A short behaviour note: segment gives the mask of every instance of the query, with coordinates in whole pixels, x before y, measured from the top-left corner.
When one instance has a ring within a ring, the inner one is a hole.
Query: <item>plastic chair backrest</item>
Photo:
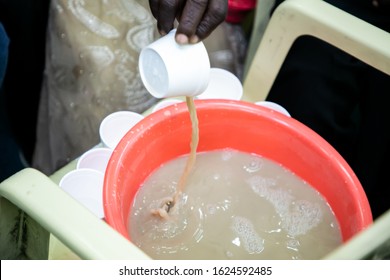
[[[253,102],[265,100],[292,44],[299,37],[305,35],[311,35],[331,44],[379,70],[390,75],[390,34],[360,19],[321,0],[286,0],[276,8],[271,17],[255,54],[251,62],[244,80],[244,93],[242,99]]]

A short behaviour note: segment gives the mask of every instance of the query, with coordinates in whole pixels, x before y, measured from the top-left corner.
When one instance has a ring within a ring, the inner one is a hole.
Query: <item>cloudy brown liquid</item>
[[[197,159],[190,173],[183,191],[178,197],[176,204],[170,211],[167,219],[152,215],[151,210],[159,207],[165,198],[175,196],[185,164],[188,160],[188,156],[177,158],[163,165],[147,179],[137,194],[129,216],[129,234],[132,241],[153,259],[319,259],[341,244],[341,235],[338,223],[331,209],[321,195],[310,186],[277,163],[256,155],[227,149],[218,151],[197,154]]]
[[[198,143],[199,141],[199,132],[197,115],[193,97],[186,97],[186,103],[189,111],[192,129],[191,138],[190,149],[190,153],[185,166],[184,171],[180,178],[176,194],[175,193],[174,202],[175,202],[178,196],[183,192],[189,175],[192,170],[195,163]]]
[[[167,219],[172,208],[176,207],[176,203],[179,197],[183,192],[187,182],[188,177],[194,166],[196,158],[197,148],[199,140],[199,134],[198,121],[196,109],[193,97],[188,97],[187,95],[186,99],[187,109],[188,107],[191,123],[191,131],[190,152],[185,165],[184,170],[181,175],[179,180],[178,185],[175,189],[175,192],[171,195],[164,198],[159,202],[161,203],[154,208],[149,211],[154,215],[163,219]]]

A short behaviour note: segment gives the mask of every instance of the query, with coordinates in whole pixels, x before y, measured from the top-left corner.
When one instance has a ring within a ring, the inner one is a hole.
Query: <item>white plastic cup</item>
[[[169,98],[170,99],[166,99],[162,100],[153,107],[152,112],[155,112],[164,108],[171,105],[183,102],[185,101],[179,99]]]
[[[104,218],[103,197],[103,190],[104,174],[96,170],[83,168],[73,170],[63,176],[59,184],[60,188],[62,189],[76,200],[87,208],[99,218]]]
[[[112,149],[103,147],[99,148],[94,148],[88,151],[81,155],[77,161],[76,169],[86,168],[93,169],[103,173],[104,174],[110,158],[112,153]]]
[[[289,117],[291,117],[290,113],[282,106],[274,102],[268,101],[259,101],[254,103],[257,105],[262,106],[263,106],[278,112],[283,114]]]
[[[243,87],[241,81],[234,74],[227,70],[220,68],[211,68],[210,73],[210,80],[208,86],[203,93],[197,96],[198,99],[220,99],[241,100],[243,93]]]
[[[103,145],[113,150],[126,133],[137,123],[144,118],[144,116],[135,112],[129,111],[119,111],[112,113],[105,117],[101,123],[99,129],[100,138]]]
[[[172,30],[171,32],[145,47],[141,51],[139,59],[139,69],[141,78],[146,89],[156,98],[163,98],[183,96],[195,96],[201,94],[206,88],[209,82],[210,72],[210,62],[206,48],[202,42],[194,44],[179,45],[175,40],[175,34],[176,30]]]

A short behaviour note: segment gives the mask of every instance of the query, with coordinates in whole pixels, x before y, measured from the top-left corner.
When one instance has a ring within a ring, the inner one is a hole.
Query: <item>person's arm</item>
[[[208,37],[213,30],[221,23],[225,20],[227,14],[228,4],[228,0],[149,0],[149,4],[153,15],[157,21],[157,27],[161,35],[166,34],[174,28],[174,22],[176,18],[178,21],[176,36],[176,41],[181,44],[192,43],[196,43]]]

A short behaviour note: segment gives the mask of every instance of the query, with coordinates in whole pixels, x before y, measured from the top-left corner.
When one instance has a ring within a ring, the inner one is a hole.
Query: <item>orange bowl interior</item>
[[[230,148],[245,152],[258,154],[280,163],[317,189],[330,204],[340,224],[344,242],[372,223],[371,210],[365,193],[355,174],[338,152],[316,133],[296,120],[267,108],[243,101],[215,100],[195,100],[199,124],[199,152]],[[147,116],[129,131],[120,142],[114,151],[108,164],[105,176],[103,195],[105,219],[113,227],[128,239],[128,217],[132,202],[140,186],[151,173],[163,163],[182,155],[190,153],[191,123],[186,103],[179,103],[165,108]]]

